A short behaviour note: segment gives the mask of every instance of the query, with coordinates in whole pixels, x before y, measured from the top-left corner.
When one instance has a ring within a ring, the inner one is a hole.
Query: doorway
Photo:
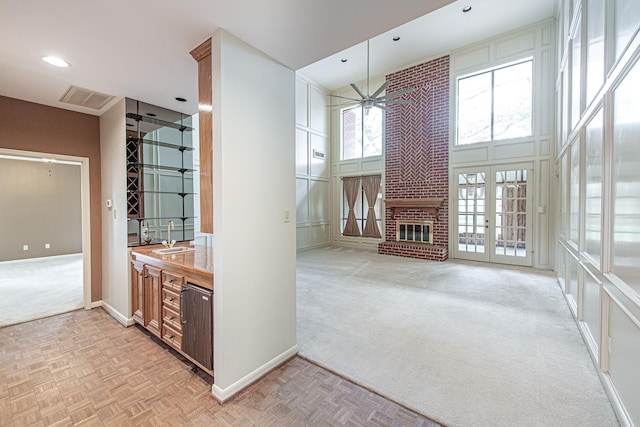
[[[3,257],[3,283],[11,287],[12,309],[19,303],[25,306],[24,314],[21,310],[12,310],[12,315],[0,320],[0,326],[57,314],[53,306],[58,305],[64,308],[61,312],[79,308],[91,309],[91,264],[89,158],[0,148],[0,160],[43,166],[36,168],[32,167],[26,169],[31,188],[36,193],[31,201],[36,202],[41,198],[45,200],[45,209],[33,206],[34,216],[27,210],[25,215],[14,215],[19,203],[31,206],[29,199],[21,192],[16,200],[10,192],[4,195],[17,203],[12,204],[14,229],[21,229],[14,225],[22,223],[25,234],[25,242],[20,241],[19,250],[29,251]],[[59,231],[48,233],[52,226],[45,219],[54,221],[61,216],[62,207],[73,199],[77,200],[73,204],[74,217],[59,223],[66,233],[73,222],[75,238],[62,237]],[[49,186],[57,186],[61,182],[69,182],[70,178],[75,184],[72,193],[60,193],[63,200],[56,204],[50,201],[58,201],[57,192],[52,196]],[[70,291],[65,280],[71,278],[76,281],[75,290]],[[38,176],[45,176],[47,187],[38,187]],[[66,286],[60,287],[54,286],[57,279]],[[15,186],[19,184],[17,176],[13,178]],[[38,227],[42,225],[44,232],[38,233]],[[34,310],[38,304],[43,310]],[[67,199],[68,195],[74,193],[74,197]],[[40,286],[42,292],[36,290]]]
[[[453,250],[454,258],[496,263],[532,266],[531,200],[532,196],[531,179],[533,171],[531,162],[514,164],[461,168],[454,170],[455,182],[453,228],[455,232]]]

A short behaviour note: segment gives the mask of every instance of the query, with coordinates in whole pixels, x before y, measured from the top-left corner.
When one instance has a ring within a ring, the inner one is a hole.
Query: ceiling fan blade
[[[375,103],[372,105],[378,108],[379,108],[384,111],[391,112],[392,110],[383,105],[378,103]]]
[[[366,97],[360,90],[355,83],[351,83],[352,88],[360,95],[362,99],[366,99]]]
[[[385,95],[377,99],[386,99],[403,95],[414,91],[414,88],[409,88],[405,89],[388,94]]]
[[[326,105],[326,107],[336,107],[349,106],[353,106],[358,105],[358,104],[357,100],[356,102],[349,102],[345,103],[335,104]]]
[[[359,99],[353,98],[330,94],[329,96],[338,98],[345,99],[353,101],[358,102],[361,100]]]
[[[402,99],[399,99],[395,100],[377,100],[376,102],[382,103],[387,105],[400,104],[409,104],[413,101],[409,100]]]
[[[375,93],[371,95],[371,98],[375,98],[374,99],[384,91],[389,84],[390,83],[389,81],[385,81],[375,92]]]

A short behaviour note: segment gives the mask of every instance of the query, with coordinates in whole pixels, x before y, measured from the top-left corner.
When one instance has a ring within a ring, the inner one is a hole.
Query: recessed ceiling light
[[[472,7],[470,6],[466,6],[461,10],[465,13],[466,13],[472,10]]]
[[[341,59],[342,64],[343,63],[346,63],[348,60],[345,58]]]
[[[181,102],[186,102],[187,100],[185,98],[179,97],[175,97],[175,100]]]
[[[70,67],[70,64],[64,60],[58,57],[52,56],[43,56],[41,59],[49,64],[57,67],[64,68]]]
[[[396,36],[391,40],[395,41],[399,41],[400,39],[400,37],[398,36]]]

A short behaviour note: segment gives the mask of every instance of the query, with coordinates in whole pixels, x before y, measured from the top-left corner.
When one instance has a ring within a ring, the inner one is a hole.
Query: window
[[[343,185],[341,227],[343,236],[381,238],[382,222],[382,217],[383,213],[382,206],[381,175],[369,175],[371,176],[342,177]],[[371,207],[370,201],[375,201]]]
[[[471,75],[458,78],[458,101],[457,106],[458,122],[457,144],[460,145],[530,136],[532,132],[532,71],[533,60],[530,58],[524,61],[499,68]]]
[[[382,155],[382,111],[378,108],[366,108],[363,110],[361,106],[346,108],[341,111],[342,148],[341,153],[341,160],[349,160]]]

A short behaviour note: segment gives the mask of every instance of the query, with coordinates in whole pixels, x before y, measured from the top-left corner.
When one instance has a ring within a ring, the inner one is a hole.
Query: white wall
[[[554,208],[554,168],[551,155],[554,145],[553,70],[555,65],[554,42],[554,21],[548,21],[452,52],[450,60],[451,83],[450,150],[450,240],[451,253],[455,258],[457,243],[454,222],[456,217],[457,193],[455,186],[455,169],[465,167],[475,167],[526,162],[532,164],[533,174],[533,217],[532,232],[533,267],[552,270],[554,261],[553,216]],[[456,134],[456,95],[457,77],[488,69],[532,56],[534,62],[533,79],[533,131],[531,137],[493,142],[455,146]],[[542,208],[542,213],[536,211],[538,207]]]
[[[295,218],[295,76],[293,72],[224,30],[217,30],[212,36],[212,61],[214,120],[213,133],[215,230],[214,249],[214,357],[215,383],[211,392],[220,400],[224,400],[297,352],[296,337]],[[284,222],[285,211],[289,212],[289,222]]]
[[[125,101],[121,100],[100,117],[101,165],[102,223],[102,306],[117,320],[123,324],[129,324],[130,312],[130,297],[128,253],[127,244],[127,210],[126,187],[126,156],[125,143],[126,139],[125,106]],[[106,200],[112,200],[112,208],[106,208]]]
[[[640,401],[638,394],[640,379],[640,265],[640,200],[637,189],[640,185],[640,152],[637,147],[640,130],[640,102],[637,97],[640,84],[640,2],[633,0],[602,1],[598,0],[561,0],[558,9],[558,59],[556,91],[558,144],[556,152],[560,185],[559,231],[557,236],[559,281],[614,405],[622,425],[640,425]]]
[[[296,243],[297,249],[303,249],[330,244],[330,229],[331,225],[330,212],[331,199],[329,165],[332,151],[329,142],[329,101],[326,91],[314,83],[299,75],[296,79],[296,127],[295,144],[296,156],[295,160],[296,170]],[[320,158],[319,152],[324,154],[324,159]]]

